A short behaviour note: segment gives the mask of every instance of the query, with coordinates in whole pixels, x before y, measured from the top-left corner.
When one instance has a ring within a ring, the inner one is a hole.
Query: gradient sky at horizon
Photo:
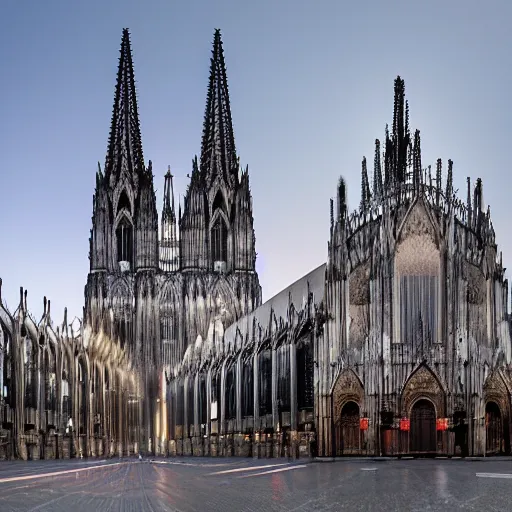
[[[68,306],[70,318],[81,313],[88,268],[89,236],[97,162],[104,163],[109,130],[122,27],[130,27],[145,159],[152,159],[159,212],[162,205],[163,177],[169,164],[173,170],[177,195],[185,192],[193,156],[199,153],[213,30],[222,29],[237,149],[243,165],[249,165],[253,199],[259,274],[265,301],[326,260],[329,225],[329,198],[334,196],[339,175],[347,179],[350,210],[359,205],[361,159],[365,154],[372,174],[375,138],[383,139],[385,124],[392,122],[394,77],[404,77],[412,127],[421,130],[424,168],[442,158],[444,179],[449,158],[454,159],[454,184],[462,200],[466,198],[466,176],[484,178],[484,200],[491,204],[493,222],[505,265],[512,265],[512,241],[507,230],[512,180],[508,158],[512,129],[510,124],[512,80],[512,2],[497,0],[487,4],[474,0],[416,2],[259,0],[254,2],[190,0],[186,2],[120,0],[75,2],[61,0],[0,2],[0,61],[2,68],[0,111],[1,192],[0,229],[0,276],[3,280],[3,297],[12,312],[18,304],[20,285],[28,289],[29,309],[40,319],[44,294],[52,300],[52,318],[60,325],[64,306]]]

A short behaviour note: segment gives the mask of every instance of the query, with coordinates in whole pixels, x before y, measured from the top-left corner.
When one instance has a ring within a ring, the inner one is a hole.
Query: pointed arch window
[[[46,361],[45,362],[45,409],[49,411],[55,411],[57,403],[56,386],[56,359],[54,346],[50,344],[49,348],[45,352]]]
[[[242,393],[242,416],[244,417],[253,416],[254,412],[254,405],[253,362],[253,357],[249,357],[244,360],[243,366],[243,375],[242,384],[243,388]]]
[[[261,352],[258,357],[259,381],[259,407],[261,416],[272,414],[272,355],[271,350],[268,349]]]
[[[28,336],[25,340],[25,407],[30,408],[37,408],[37,346]]]
[[[296,353],[297,363],[297,387],[298,409],[301,410],[312,410],[314,405],[314,373],[313,352],[311,342],[305,341],[302,344],[298,345]]]
[[[126,217],[122,217],[117,226],[116,232],[117,250],[117,262],[127,262],[129,265],[129,269],[131,269],[133,265],[133,227]]]
[[[225,412],[227,420],[234,419],[236,418],[236,365],[237,364],[233,363],[227,372],[226,376],[225,397],[226,401]]]
[[[291,398],[290,393],[291,389],[290,378],[290,346],[287,344],[283,344],[277,350],[278,388],[278,402],[279,412],[290,412],[291,408]]]
[[[214,224],[211,230],[212,252],[212,259],[215,266],[215,262],[227,262],[228,246],[228,229],[226,224],[224,220],[220,214],[216,219]]]

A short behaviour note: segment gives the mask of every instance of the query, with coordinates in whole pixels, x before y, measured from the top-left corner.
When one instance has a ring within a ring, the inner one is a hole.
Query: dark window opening
[[[26,338],[25,343],[25,407],[30,408],[37,408],[37,377],[36,356],[37,358],[36,345],[28,338]]]
[[[223,219],[219,216],[216,220],[213,226],[211,231],[212,241],[212,256],[213,262],[227,262],[227,250],[228,232],[227,227]]]
[[[78,395],[79,413],[79,434],[83,436],[86,432],[87,404],[87,391],[85,371],[85,367],[83,362],[79,362],[78,369],[79,384],[78,389],[79,397]]]
[[[187,403],[187,423],[189,427],[194,425],[194,378],[189,378],[188,382]]]
[[[298,408],[312,410],[314,406],[314,373],[313,352],[310,343],[306,342],[297,348],[297,386]]]
[[[226,410],[226,419],[236,419],[236,367],[234,363],[227,372],[226,379]]]
[[[182,382],[177,385],[176,409],[176,424],[183,427],[184,421],[184,385]]]
[[[116,230],[117,248],[117,262],[124,261],[129,262],[131,269],[133,265],[133,229],[131,225],[125,217],[119,223]]]
[[[270,350],[264,350],[258,355],[259,385],[259,403],[260,415],[268,415],[272,414],[272,358]]]
[[[221,191],[219,190],[216,195],[212,206],[212,211],[215,212],[215,210],[220,209],[225,213],[227,214],[227,210],[223,195]]]
[[[254,389],[252,357],[250,357],[244,362],[243,369],[243,377],[242,381],[243,385],[242,398],[242,413],[243,417],[253,416],[254,412]]]
[[[119,198],[118,203],[117,210],[116,214],[123,209],[129,210],[127,211],[131,213],[131,204],[129,199],[125,190],[123,190]]]
[[[290,366],[289,345],[282,345],[277,352],[278,383],[278,402],[279,412],[290,412],[291,410]]]
[[[207,420],[207,398],[206,383],[206,379],[204,375],[200,376],[199,393],[199,424],[202,425],[206,424]]]

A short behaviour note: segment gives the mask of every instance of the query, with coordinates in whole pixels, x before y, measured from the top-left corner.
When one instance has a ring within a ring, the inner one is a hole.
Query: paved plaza
[[[0,508],[1,512],[16,511],[95,511],[184,511],[339,511],[433,511],[462,510],[510,511],[512,507],[512,461],[508,459],[464,460],[352,460],[306,463],[271,460],[230,459],[175,459],[95,461],[0,462]]]

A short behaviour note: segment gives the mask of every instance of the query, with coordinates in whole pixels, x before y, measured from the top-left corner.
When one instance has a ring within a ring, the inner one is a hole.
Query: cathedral
[[[43,459],[132,455],[282,457],[493,455],[510,453],[512,370],[508,286],[480,178],[473,187],[468,177],[466,201],[459,200],[453,188],[453,162],[448,160],[444,181],[441,158],[433,169],[422,165],[420,132],[410,130],[404,80],[395,79],[393,120],[383,142],[376,140],[372,177],[362,159],[360,208],[349,214],[344,180],[340,178],[330,209],[330,233],[325,262],[263,304],[256,264],[256,248],[248,167],[241,168],[235,146],[223,48],[219,29],[214,36],[200,156],[193,159],[187,192],[176,213],[172,170],[165,173],[163,205],[159,219],[151,161],[144,161],[129,33],[123,30],[112,117],[105,164],[97,169],[83,319],[54,324],[49,300],[44,297],[44,315],[38,323],[28,311],[27,291],[21,288],[18,308],[10,313],[0,300],[0,458]]]

